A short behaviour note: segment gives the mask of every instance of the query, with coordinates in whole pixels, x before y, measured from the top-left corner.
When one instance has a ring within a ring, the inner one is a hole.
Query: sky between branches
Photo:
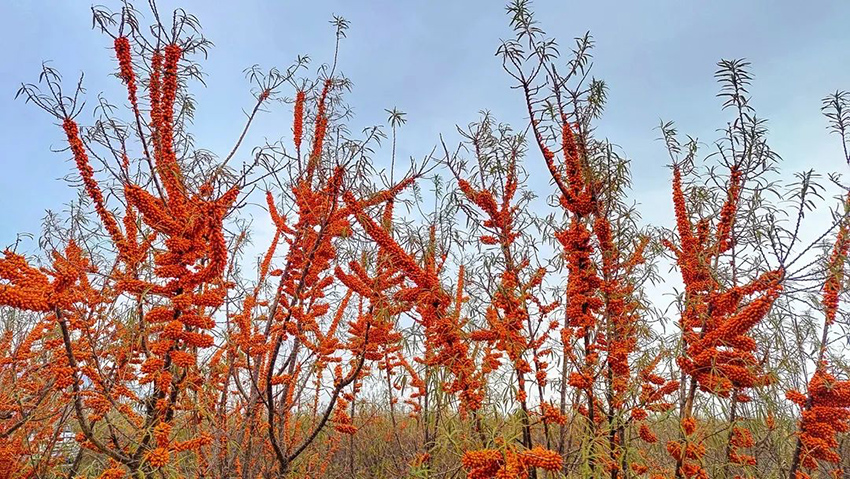
[[[596,132],[618,145],[633,161],[634,197],[646,221],[659,226],[673,226],[668,158],[656,127],[662,119],[675,121],[681,133],[694,135],[707,142],[715,140],[729,115],[721,111],[713,74],[718,59],[746,57],[756,78],[750,94],[760,116],[769,119],[771,145],[783,158],[786,175],[804,169],[844,172],[838,138],[829,135],[819,110],[821,97],[837,89],[850,89],[850,34],[850,3],[840,0],[807,2],[772,0],[692,2],[673,0],[630,2],[609,0],[588,2],[539,0],[532,5],[541,26],[565,48],[572,47],[573,38],[590,29],[596,41],[594,74],[609,85],[609,103]],[[351,26],[341,48],[341,71],[354,82],[354,91],[346,97],[356,112],[351,131],[386,121],[386,109],[397,107],[409,115],[399,134],[398,156],[422,158],[436,145],[442,132],[450,145],[459,139],[454,128],[479,119],[479,110],[489,109],[499,121],[525,128],[523,95],[512,89],[495,53],[501,39],[512,36],[500,1],[363,1],[299,2],[260,0],[217,2],[185,0],[178,4],[200,19],[205,36],[216,43],[204,65],[208,86],[193,85],[199,107],[194,128],[198,147],[224,154],[235,140],[242,123],[242,110],[254,104],[242,71],[253,64],[286,68],[299,53],[312,57],[311,71],[333,57],[334,31],[328,21],[334,13],[349,19]],[[0,248],[13,244],[18,232],[38,233],[45,209],[60,210],[76,193],[59,179],[73,171],[68,154],[49,151],[63,146],[61,132],[42,111],[13,98],[21,82],[36,82],[42,60],[50,60],[70,83],[83,70],[90,105],[80,118],[83,124],[91,122],[91,107],[100,91],[118,105],[125,98],[119,79],[108,77],[116,68],[109,38],[91,29],[91,15],[86,2],[41,2],[6,0],[0,10],[0,74],[0,167]],[[290,136],[290,113],[282,104],[260,118],[248,144]],[[525,162],[534,190],[549,195],[541,158],[533,152]],[[159,0],[160,12],[170,12],[179,2]],[[378,165],[388,164],[388,146],[375,155]]]

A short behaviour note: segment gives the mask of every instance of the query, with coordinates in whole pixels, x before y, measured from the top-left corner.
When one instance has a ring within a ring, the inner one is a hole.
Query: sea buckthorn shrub
[[[718,62],[719,99],[731,119],[707,155],[695,138],[682,139],[671,121],[658,127],[669,156],[671,218],[664,224],[647,225],[632,197],[629,157],[594,130],[606,105],[608,86],[591,75],[592,36],[578,36],[570,52],[545,33],[526,0],[516,0],[506,8],[514,34],[496,50],[522,104],[523,123],[512,128],[487,113],[458,131],[457,148],[442,138],[439,149],[402,169],[395,153],[408,117],[398,109],[387,110],[387,123],[351,134],[346,96],[353,82],[338,72],[348,21],[333,17],[337,45],[332,61],[312,70],[302,56],[285,69],[249,67],[252,102],[230,148],[212,153],[191,132],[197,107],[191,93],[202,81],[201,60],[212,45],[201,33],[199,19],[180,9],[167,16],[152,1],[144,13],[127,1],[116,11],[93,7],[94,25],[107,39],[122,97],[86,106],[82,79],[69,83],[46,64],[36,84],[23,84],[18,94],[56,120],[80,195],[67,218],[50,215],[34,252],[17,242],[0,256],[0,477],[203,478],[562,478],[670,478],[843,477],[850,468],[850,384],[845,343],[850,197],[836,176],[827,188],[811,170],[787,179],[751,99],[752,67],[742,59]],[[846,162],[850,129],[850,93],[837,91],[822,102],[827,125],[841,139]],[[279,114],[292,129],[250,150],[255,126]],[[839,191],[833,216],[826,221],[810,212],[829,208],[831,188]]]

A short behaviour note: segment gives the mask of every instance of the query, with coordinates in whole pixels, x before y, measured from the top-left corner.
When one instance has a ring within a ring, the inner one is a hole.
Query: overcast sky
[[[676,121],[680,131],[710,142],[729,116],[721,111],[713,74],[718,59],[743,57],[751,61],[755,79],[751,94],[759,115],[769,119],[772,147],[784,157],[788,171],[814,167],[824,171],[844,171],[837,138],[828,134],[819,110],[821,97],[837,89],[850,89],[850,1],[735,0],[679,1],[537,1],[532,5],[543,28],[565,45],[589,29],[597,41],[594,72],[609,84],[609,104],[597,131],[621,147],[633,161],[635,195],[647,221],[672,227],[667,156],[655,129],[661,119]],[[334,36],[328,21],[335,12],[352,22],[341,52],[341,69],[355,84],[347,98],[357,111],[352,130],[385,121],[385,109],[396,107],[408,113],[408,122],[400,132],[399,156],[424,157],[436,143],[441,133],[455,139],[455,127],[476,120],[479,110],[488,109],[500,120],[524,128],[523,104],[494,54],[501,40],[512,35],[501,1],[361,1],[305,2],[258,0],[215,2],[180,1],[180,5],[200,18],[206,36],[215,43],[205,67],[208,87],[193,88],[199,104],[195,131],[199,146],[222,154],[233,144],[242,120],[241,109],[253,104],[242,70],[253,64],[285,67],[299,54],[311,55],[315,66],[331,59]],[[17,232],[37,232],[45,209],[59,210],[75,193],[58,179],[72,171],[67,153],[51,153],[51,148],[63,147],[61,131],[47,115],[14,96],[21,82],[36,81],[42,60],[50,60],[69,80],[84,70],[90,99],[102,91],[118,102],[124,98],[117,79],[106,76],[115,70],[110,39],[91,29],[90,10],[85,2],[35,2],[27,0],[4,0],[0,9],[0,139],[0,205],[0,247],[13,243]],[[289,136],[291,116],[283,108],[261,119],[258,135]],[[540,157],[530,156],[525,167],[532,172],[543,167]],[[160,10],[170,10],[176,2],[161,1]],[[80,118],[84,123],[91,119],[90,109]],[[119,2],[104,1],[116,9]]]

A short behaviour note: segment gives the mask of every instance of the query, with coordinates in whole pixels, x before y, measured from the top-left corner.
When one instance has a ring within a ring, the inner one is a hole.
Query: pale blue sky
[[[610,85],[609,105],[597,131],[621,146],[633,160],[636,196],[646,219],[669,227],[672,223],[666,154],[654,128],[661,118],[676,121],[681,132],[694,134],[703,140],[714,140],[727,115],[720,112],[713,75],[717,59],[747,57],[756,77],[751,93],[760,116],[770,119],[772,146],[785,158],[787,170],[810,168],[843,171],[837,138],[828,135],[819,110],[821,97],[836,89],[850,89],[850,32],[850,1],[730,0],[703,2],[677,0],[576,2],[539,0],[532,4],[543,27],[565,45],[588,29],[596,37],[595,74]],[[513,90],[494,53],[501,39],[511,35],[501,1],[358,1],[302,2],[259,0],[226,2],[184,1],[179,4],[199,17],[206,36],[216,44],[204,65],[209,85],[193,89],[200,105],[195,126],[199,146],[221,153],[231,146],[241,122],[241,110],[252,102],[241,70],[255,63],[285,67],[298,54],[310,54],[316,65],[331,58],[334,36],[328,21],[334,12],[349,19],[352,25],[342,46],[341,69],[355,84],[348,100],[356,110],[352,131],[385,120],[385,108],[397,107],[409,114],[400,136],[400,157],[427,155],[442,133],[455,140],[455,125],[475,121],[479,110],[490,109],[499,120],[524,127],[522,96]],[[87,1],[46,2],[3,0],[0,9],[0,134],[0,205],[0,248],[13,242],[17,231],[37,233],[45,208],[60,209],[75,193],[58,179],[72,170],[66,154],[50,153],[50,147],[61,147],[61,132],[47,115],[13,97],[21,81],[35,81],[42,60],[49,60],[69,78],[85,70],[90,99],[103,90],[116,102],[124,98],[117,79],[106,77],[115,69],[109,39],[92,29]],[[255,138],[289,136],[289,113],[282,109],[261,119]],[[526,165],[531,172],[542,166],[534,155]],[[176,2],[160,1],[161,11],[170,10]],[[90,109],[80,118],[91,119]]]

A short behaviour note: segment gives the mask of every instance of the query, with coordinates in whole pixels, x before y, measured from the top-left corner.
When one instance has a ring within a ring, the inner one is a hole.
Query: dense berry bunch
[[[841,458],[837,451],[838,445],[837,435],[850,430],[850,381],[839,381],[831,374],[825,371],[826,365],[821,365],[810,381],[808,386],[808,397],[797,391],[789,391],[786,396],[801,408],[802,414],[799,429],[799,435],[801,444],[800,461],[803,468],[817,469],[819,460],[831,463],[838,463]],[[799,477],[807,477],[806,473],[798,472]]]
[[[466,451],[462,458],[462,463],[467,472],[467,477],[471,479],[527,479],[533,469],[539,468],[548,471],[557,471],[561,469],[563,461],[559,453],[538,446],[530,450],[518,451],[509,448],[504,450],[486,449]]]

